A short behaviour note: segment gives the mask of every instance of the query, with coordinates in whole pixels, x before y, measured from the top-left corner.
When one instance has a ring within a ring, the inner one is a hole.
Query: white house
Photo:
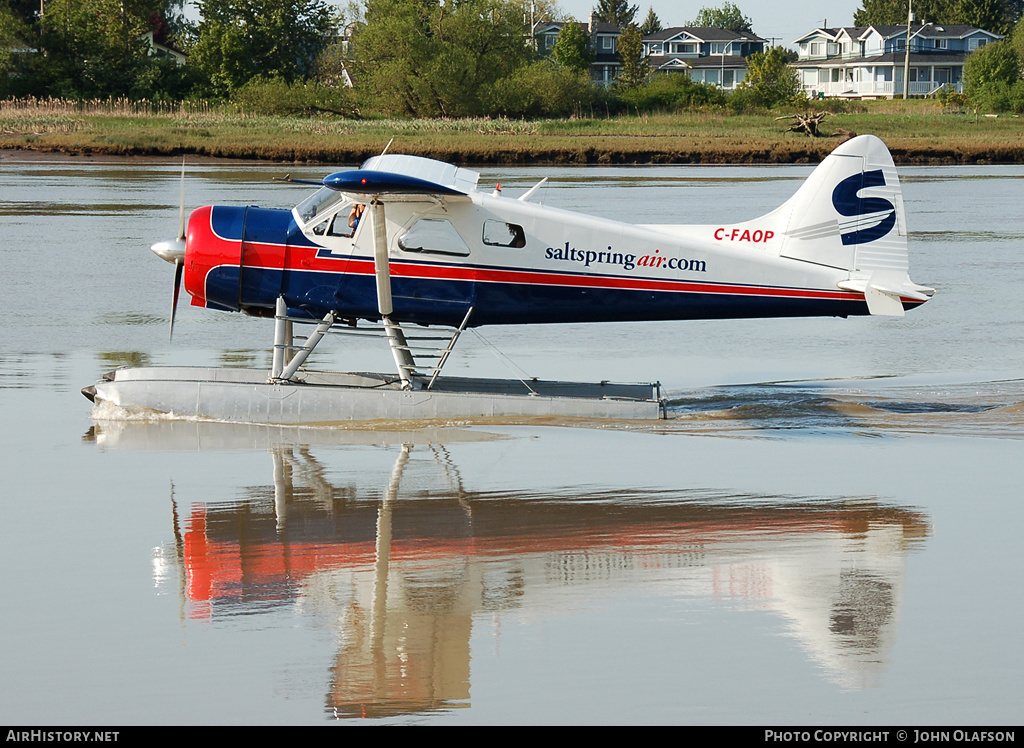
[[[818,28],[796,40],[799,60],[793,65],[798,69],[803,88],[809,96],[838,96],[854,98],[890,98],[903,93],[907,46],[907,29],[906,25],[828,28]],[[910,96],[928,96],[948,84],[960,92],[964,64],[967,54],[990,42],[1002,39],[1000,35],[970,26],[927,24],[910,26],[909,92]]]
[[[142,34],[142,38],[148,43],[151,56],[167,56],[173,59],[178,66],[186,64],[187,57],[185,53],[173,47],[167,38],[165,33],[152,31],[149,31]]]

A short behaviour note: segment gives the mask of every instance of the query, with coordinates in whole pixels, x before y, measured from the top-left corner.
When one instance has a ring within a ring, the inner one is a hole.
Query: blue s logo
[[[869,243],[886,235],[892,230],[896,221],[896,212],[893,203],[883,198],[875,197],[862,198],[858,196],[861,190],[872,187],[885,186],[885,180],[881,169],[853,175],[843,180],[835,187],[832,197],[833,205],[840,215],[848,217],[857,217],[888,212],[876,225],[864,229],[840,234],[844,245]]]

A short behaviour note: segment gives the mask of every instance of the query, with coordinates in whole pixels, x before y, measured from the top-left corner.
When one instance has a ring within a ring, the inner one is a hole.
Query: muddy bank
[[[401,152],[468,166],[507,165],[586,165],[697,164],[714,165],[799,164],[818,163],[844,139],[836,137],[794,142],[743,145],[731,144],[714,147],[684,148],[640,138],[625,144],[620,136],[614,145],[588,143],[549,147],[514,146],[479,149],[403,144]],[[45,154],[63,156],[190,157],[313,164],[357,164],[380,152],[376,147],[341,147],[303,146],[272,148],[264,146],[228,146],[213,144],[199,146],[145,147],[121,144],[92,144],[78,145],[37,143],[5,143],[0,151],[0,158],[10,160]],[[1017,146],[999,146],[943,143],[906,145],[890,140],[888,144],[895,163],[906,165],[1024,164],[1024,142]]]

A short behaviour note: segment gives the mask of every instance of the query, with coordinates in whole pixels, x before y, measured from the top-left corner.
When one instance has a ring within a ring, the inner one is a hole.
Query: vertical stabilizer
[[[796,193],[782,206],[761,218],[716,230],[716,237],[735,241],[735,237],[757,236],[770,237],[761,244],[763,251],[776,253],[783,257],[847,271],[849,276],[838,284],[841,289],[864,293],[871,314],[903,315],[903,300],[925,301],[935,292],[910,281],[906,220],[900,184],[892,158],[884,143],[875,136],[863,135],[843,143],[816,168]]]

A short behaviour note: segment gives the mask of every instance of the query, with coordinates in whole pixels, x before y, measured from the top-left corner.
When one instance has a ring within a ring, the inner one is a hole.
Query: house
[[[590,49],[594,56],[591,66],[591,77],[594,81],[608,86],[616,79],[621,62],[617,49],[617,40],[621,32],[619,27],[614,24],[597,21],[592,16],[589,24],[579,24],[590,39]],[[544,56],[550,54],[565,23],[552,21],[537,24],[534,30],[534,38],[537,51]]]
[[[592,15],[589,28],[590,32],[592,47],[595,57],[591,65],[591,76],[594,81],[608,86],[618,77],[621,60],[617,50],[617,42],[621,31],[618,25],[594,20]]]
[[[798,60],[795,64],[804,90],[809,96],[839,96],[855,98],[891,98],[904,92],[904,70],[907,63],[907,26],[880,26],[819,28],[797,39]],[[1002,39],[1000,35],[970,26],[928,23],[910,26],[908,94],[912,96],[927,96],[948,85],[961,92],[964,61],[969,53],[990,42]]]
[[[168,37],[165,24],[154,30],[148,31],[141,35],[148,45],[150,55],[159,57],[166,56],[172,58],[179,67],[186,64],[187,57],[185,53],[174,47]]]
[[[693,80],[715,85],[727,90],[734,90],[744,78],[747,70],[747,59],[750,55],[764,51],[766,40],[752,34],[744,34],[724,29],[705,27],[674,27],[646,36],[643,40],[644,51],[653,70],[657,72],[681,72],[689,74]]]
[[[676,27],[652,34],[643,39],[643,50],[654,72],[681,72],[689,74],[694,80],[717,85],[727,90],[732,90],[744,79],[747,68],[746,57],[764,50],[767,41],[753,34],[742,34],[718,28]],[[621,30],[618,25],[597,21],[592,16],[589,25],[581,24],[589,36],[594,59],[591,65],[591,77],[595,81],[609,86],[618,77],[621,60],[617,47]],[[543,55],[550,54],[564,24],[556,21],[536,25],[534,36],[538,52]]]

